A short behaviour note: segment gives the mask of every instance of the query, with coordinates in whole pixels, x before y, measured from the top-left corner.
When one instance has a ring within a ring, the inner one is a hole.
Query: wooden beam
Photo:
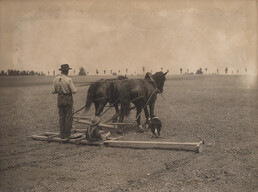
[[[192,146],[196,146],[200,143],[198,142],[165,142],[149,141],[119,141],[107,140],[109,141],[104,141],[104,143],[111,144],[144,144],[161,145],[175,145]]]
[[[86,138],[85,133],[82,137],[74,139],[76,140],[74,141],[79,141],[85,139]]]
[[[105,123],[100,123],[97,125],[101,127],[108,128],[117,129],[117,126],[113,125],[103,124]],[[90,121],[86,120],[77,120],[76,122],[78,123],[90,125],[92,123]]]
[[[54,137],[50,138],[49,136],[36,135],[32,135],[31,138],[36,140],[49,141],[61,141],[59,142],[64,141],[68,141],[68,139],[62,139],[58,137]]]
[[[84,133],[88,130],[86,129],[72,129],[71,132],[71,134],[78,133]],[[53,135],[57,135],[60,133],[54,132],[44,132],[44,133],[40,135],[45,136],[49,136]]]
[[[55,137],[60,137],[60,136],[59,132],[58,134],[55,134],[48,136],[49,141],[50,140]]]
[[[56,137],[54,137],[50,139],[49,140],[48,136],[36,135],[32,135],[31,138],[35,140],[48,141],[60,142],[64,142],[76,144],[94,145],[100,145],[101,143],[100,141],[92,142],[85,140],[85,138],[79,139],[81,138],[73,139],[63,139]]]
[[[121,136],[117,137],[107,137],[107,140],[115,140],[123,138],[125,136]]]
[[[115,123],[109,123],[106,125],[133,125],[133,123],[128,123],[124,122],[126,123],[121,122],[117,122]]]
[[[31,138],[37,140],[49,141],[48,140],[48,136],[36,135],[32,135]]]
[[[68,141],[69,143],[78,144],[91,145],[95,145],[99,146],[101,143],[101,141],[99,141],[91,142],[85,139],[80,140],[78,139],[71,139]]]
[[[60,133],[54,132],[44,132],[42,135],[48,136],[57,135]]]
[[[204,141],[203,140],[199,142],[196,147],[196,151],[197,153],[201,153],[203,150]]]
[[[119,113],[116,113],[115,115],[108,119],[103,121],[102,123],[104,123],[104,124],[115,119],[119,116]]]
[[[148,141],[125,141],[111,140],[107,140],[103,142],[103,143],[107,145],[110,144],[122,144],[122,146],[125,146],[130,147],[130,145],[137,145],[146,148],[148,144],[149,146],[148,147],[152,146],[151,147],[151,148],[160,147],[164,148],[171,147],[180,146],[178,147],[189,146],[195,146],[195,149],[196,153],[201,153],[203,149],[203,147],[204,141],[196,142],[166,142]],[[168,147],[165,147],[166,146]]]

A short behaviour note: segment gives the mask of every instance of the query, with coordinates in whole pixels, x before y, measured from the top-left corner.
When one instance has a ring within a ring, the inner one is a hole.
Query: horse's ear
[[[164,73],[164,76],[166,76],[166,74],[170,71],[166,71],[168,72]]]

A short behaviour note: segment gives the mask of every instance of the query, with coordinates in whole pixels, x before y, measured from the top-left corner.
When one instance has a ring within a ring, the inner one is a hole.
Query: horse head
[[[151,77],[153,78],[155,82],[157,87],[162,94],[163,91],[164,83],[166,79],[166,77],[165,77],[168,72],[168,71],[165,73],[164,73],[161,71],[156,73]]]

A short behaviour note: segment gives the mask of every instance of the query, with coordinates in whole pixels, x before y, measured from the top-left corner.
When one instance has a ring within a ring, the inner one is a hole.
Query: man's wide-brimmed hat
[[[70,68],[68,64],[62,64],[60,69],[58,70],[63,71],[64,71],[72,69],[73,68]]]

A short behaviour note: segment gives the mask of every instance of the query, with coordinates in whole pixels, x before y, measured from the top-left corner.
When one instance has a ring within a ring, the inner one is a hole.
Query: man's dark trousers
[[[60,136],[62,138],[67,138],[70,136],[72,127],[73,115],[72,113],[73,109],[73,99],[72,94],[59,94],[58,97],[59,116]]]

